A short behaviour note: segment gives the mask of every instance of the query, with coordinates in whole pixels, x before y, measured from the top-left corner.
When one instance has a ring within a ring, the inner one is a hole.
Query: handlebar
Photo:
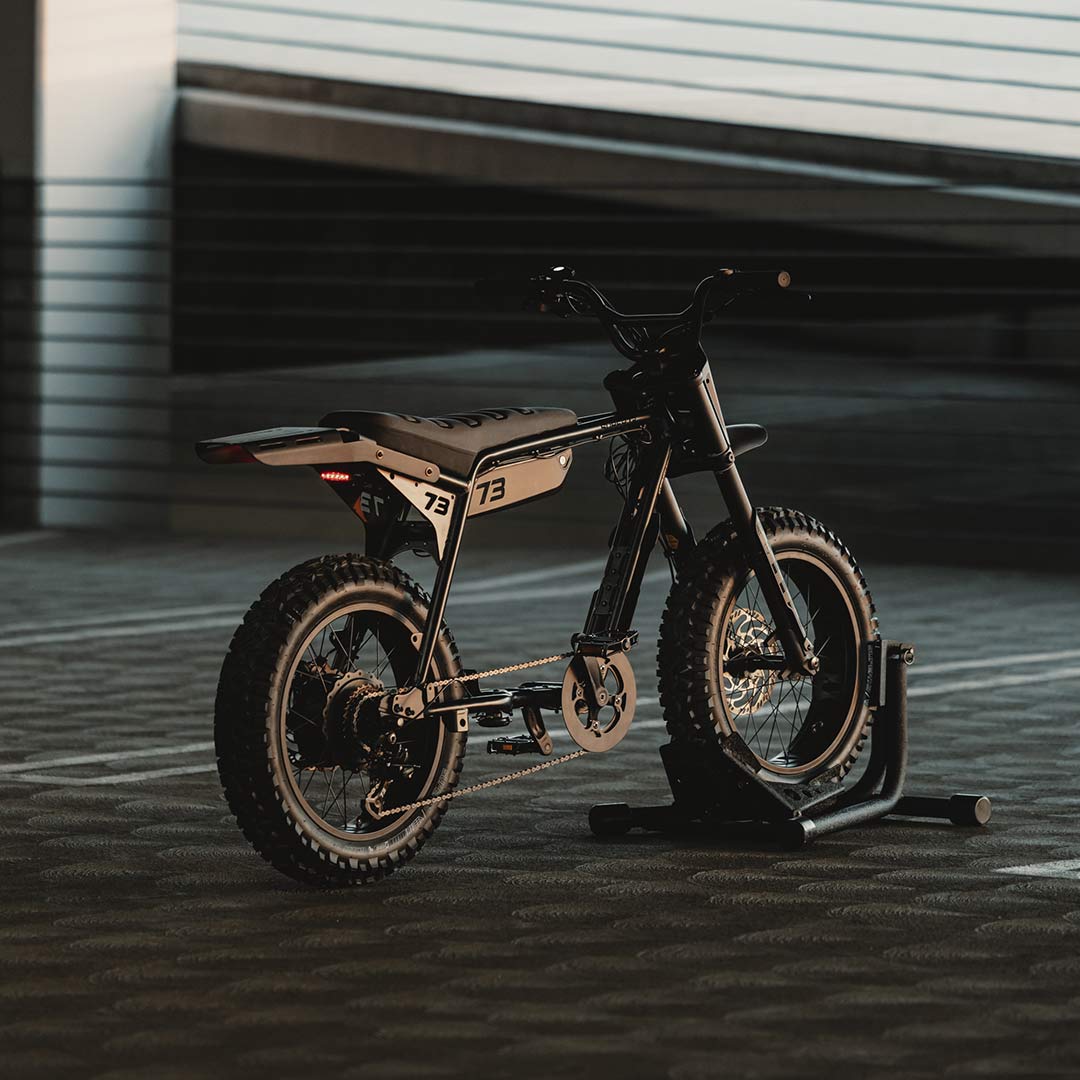
[[[595,286],[577,278],[572,268],[556,266],[531,279],[484,279],[475,283],[480,295],[493,299],[518,299],[526,308],[563,317],[589,316],[598,318],[616,349],[634,362],[660,357],[666,352],[684,352],[687,338],[692,334],[692,342],[699,352],[702,325],[741,296],[787,289],[792,281],[788,271],[743,271],[725,268],[703,279],[695,288],[690,304],[680,312],[631,315],[619,312]]]

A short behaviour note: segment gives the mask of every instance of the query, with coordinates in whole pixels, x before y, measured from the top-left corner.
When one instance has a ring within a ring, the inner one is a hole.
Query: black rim
[[[860,636],[856,614],[845,589],[830,568],[807,552],[777,552],[777,559],[793,600],[820,660],[820,671],[812,677],[787,677],[775,670],[738,671],[737,659],[746,654],[784,655],[755,575],[749,571],[730,597],[723,616],[719,665],[721,696],[728,725],[742,736],[764,770],[792,777],[814,770],[829,761],[846,740],[858,711],[858,655]],[[724,670],[729,662],[737,674]]]
[[[307,815],[326,831],[345,839],[369,841],[400,826],[403,814],[376,818],[365,804],[367,797],[382,790],[381,806],[388,810],[423,798],[431,791],[441,756],[445,728],[439,722],[413,723],[400,731],[378,714],[376,699],[362,708],[354,725],[350,702],[370,691],[404,685],[415,669],[417,651],[413,643],[416,629],[403,621],[402,616],[383,604],[358,602],[340,608],[325,616],[303,640],[292,659],[284,686],[278,731],[282,742],[280,759],[286,767],[293,794]]]

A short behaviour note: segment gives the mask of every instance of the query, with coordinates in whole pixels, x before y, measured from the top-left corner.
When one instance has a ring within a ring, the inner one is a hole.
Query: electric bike
[[[373,882],[410,860],[434,831],[455,797],[586,754],[612,750],[625,735],[636,712],[634,613],[648,559],[658,545],[670,565],[673,581],[658,635],[659,698],[672,745],[697,755],[722,742],[761,785],[791,793],[840,782],[865,743],[872,711],[866,681],[868,651],[880,640],[868,585],[847,548],[829,528],[798,510],[753,507],[740,477],[737,459],[767,441],[763,426],[726,423],[701,337],[703,324],[746,295],[787,289],[789,274],[721,270],[700,282],[684,311],[623,315],[594,286],[559,266],[526,281],[477,283],[483,294],[515,297],[537,311],[596,319],[628,364],[604,377],[614,410],[584,418],[557,406],[500,407],[436,417],[346,410],[330,412],[316,427],[278,428],[207,440],[196,447],[204,462],[310,466],[365,525],[365,553],[324,556],[290,569],[264,591],[236,630],[222,668],[216,701],[215,744],[224,792],[244,834],[266,860],[291,877],[321,886]],[[571,467],[576,448],[608,442],[607,472],[624,497],[603,573],[582,629],[563,652],[478,673],[465,668],[444,615],[467,522],[559,491]],[[468,789],[457,787],[470,726],[505,727],[519,713],[525,731],[489,742],[491,753],[538,756],[537,764]],[[713,474],[727,513],[699,539],[679,506],[672,480],[701,471]],[[430,597],[392,561],[405,551],[429,554],[438,564]],[[502,687],[489,680],[547,664],[563,667],[561,679]],[[556,758],[545,718],[556,713],[578,749]]]

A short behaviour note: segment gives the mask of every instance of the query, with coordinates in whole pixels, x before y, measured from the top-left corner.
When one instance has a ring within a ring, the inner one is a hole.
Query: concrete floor
[[[42,534],[0,539],[0,969],[0,1073],[14,1077],[182,1078],[207,1076],[492,1077],[946,1076],[1075,1076],[1080,1068],[1080,841],[1077,796],[1080,579],[1049,571],[982,571],[884,562],[861,550],[886,635],[918,643],[920,662],[912,671],[912,792],[982,791],[995,799],[995,820],[983,831],[896,820],[825,838],[803,853],[642,835],[604,842],[591,837],[584,817],[593,801],[661,799],[667,790],[655,750],[662,740],[650,643],[666,590],[662,568],[652,571],[636,621],[643,640],[634,656],[642,703],[633,729],[619,749],[457,802],[417,860],[375,887],[322,894],[281,878],[247,848],[222,801],[210,749],[212,701],[220,660],[241,612],[272,576],[325,548],[322,543]],[[466,551],[461,580],[551,569],[509,600],[466,588],[448,613],[467,666],[480,667],[557,652],[580,625],[602,552],[564,544]],[[486,756],[479,734],[466,761],[466,784],[514,767]]]

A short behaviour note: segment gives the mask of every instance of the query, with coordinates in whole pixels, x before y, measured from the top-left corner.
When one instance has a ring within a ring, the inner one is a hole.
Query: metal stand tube
[[[729,765],[706,759],[700,765],[672,752],[678,744],[673,742],[660,749],[676,801],[666,806],[632,807],[625,804],[597,805],[590,815],[590,826],[597,836],[619,836],[634,828],[671,833],[697,830],[712,834],[777,840],[792,848],[804,847],[815,838],[878,819],[890,814],[949,820],[961,826],[984,826],[991,819],[991,801],[985,795],[957,794],[947,797],[901,796],[906,776],[908,742],[907,703],[907,667],[915,654],[911,645],[883,641],[881,662],[884,666],[885,694],[874,723],[869,761],[864,775],[844,794],[820,802],[831,807],[815,814],[808,808],[805,816],[776,821],[773,815],[780,797],[768,784],[759,783],[757,794],[770,793],[764,802],[748,797],[755,791],[753,774],[740,774],[741,802],[721,801],[716,794],[733,778]]]
[[[817,837],[871,821],[893,812],[900,800],[906,775],[907,751],[907,667],[904,657],[910,646],[890,642],[885,656],[886,704],[876,721],[873,738],[875,750],[881,737],[888,741],[883,746],[884,758],[884,782],[880,793],[840,807],[814,818],[802,818],[783,823],[779,833],[786,847],[796,848],[804,846]],[[871,770],[875,766],[872,751]]]

